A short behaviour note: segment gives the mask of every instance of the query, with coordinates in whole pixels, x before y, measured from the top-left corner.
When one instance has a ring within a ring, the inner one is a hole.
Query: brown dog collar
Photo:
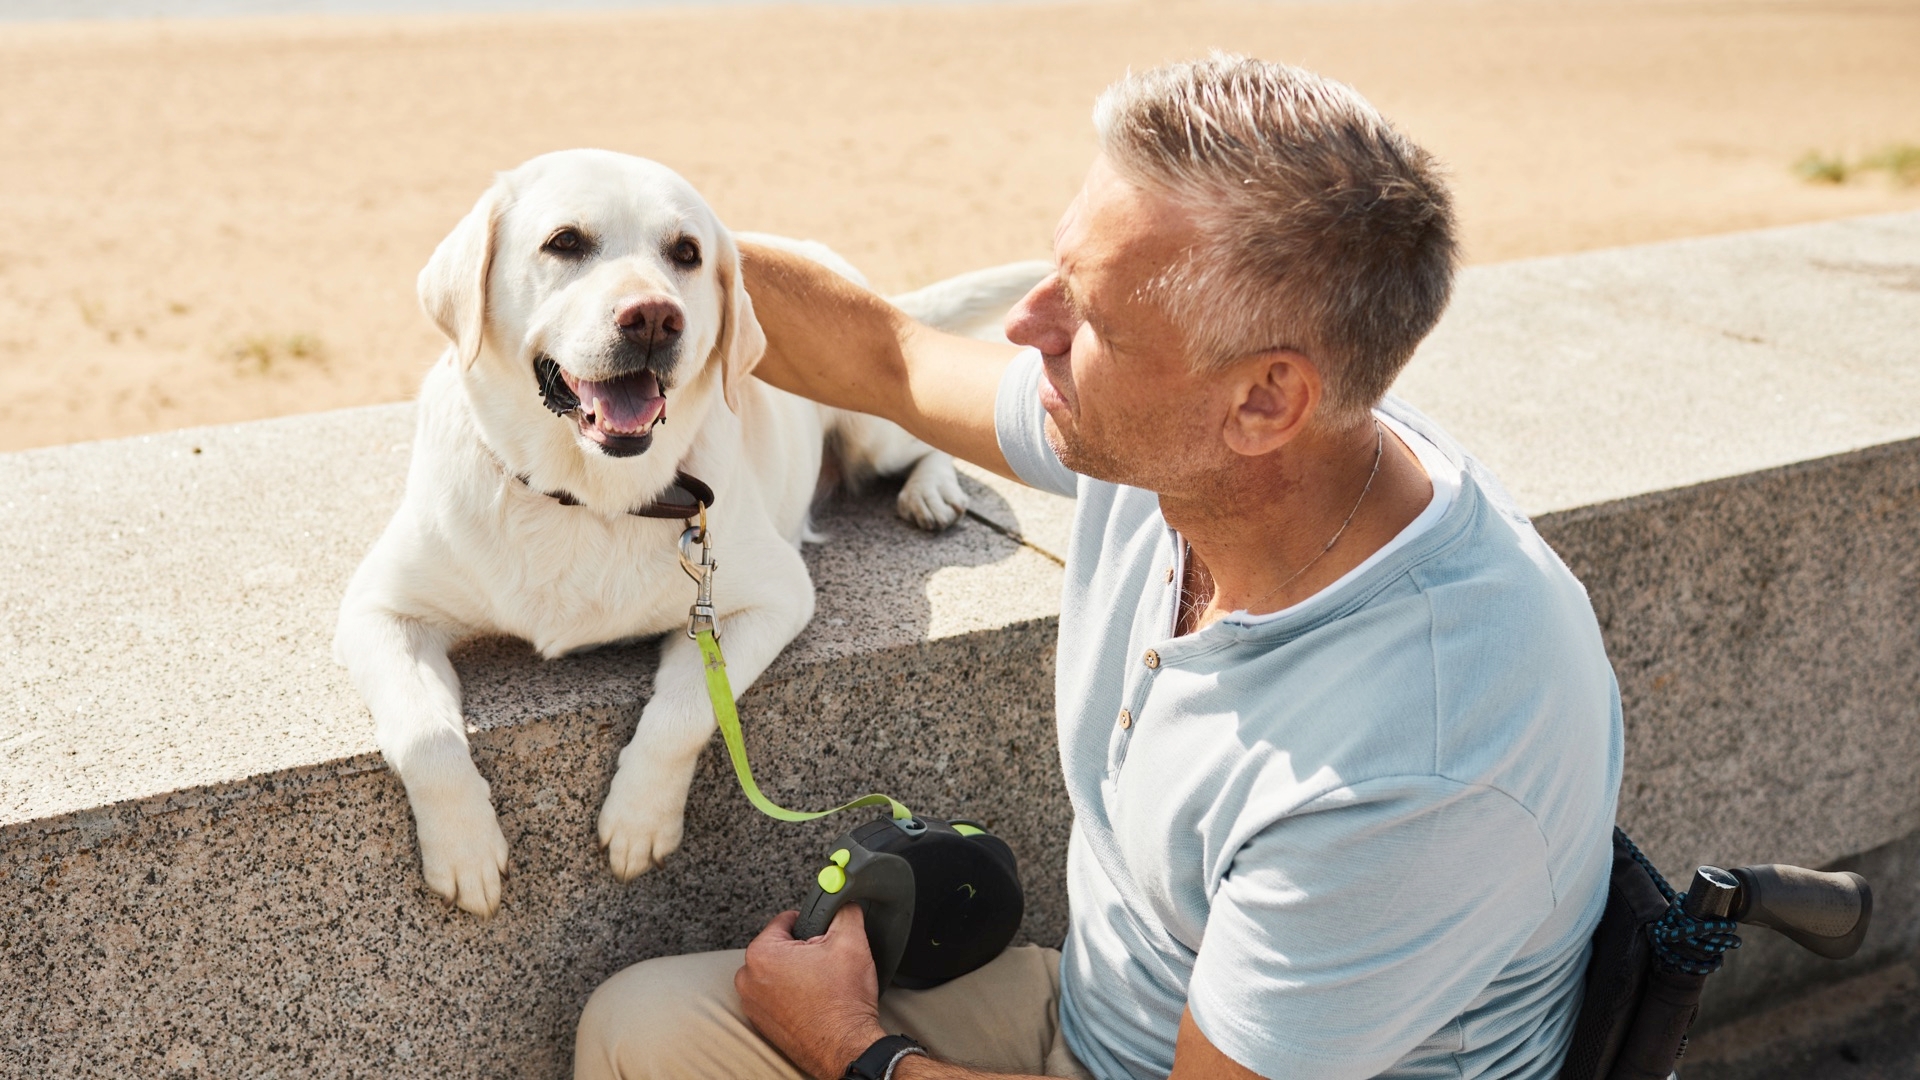
[[[626,510],[627,514],[640,517],[675,520],[689,520],[699,516],[702,510],[715,504],[715,495],[710,486],[685,471],[676,471],[672,484],[652,501],[642,507]],[[565,507],[582,505],[575,496],[565,491],[539,491]],[[508,472],[498,458],[490,453],[503,472],[531,490],[538,491],[531,483],[528,475]]]
[[[687,473],[677,471],[672,484],[657,498],[644,506],[627,510],[628,515],[648,518],[686,520],[699,516],[701,509],[714,505],[714,493],[708,485]],[[541,493],[565,506],[581,505],[577,498],[565,491]],[[513,478],[535,491],[526,475],[515,474]]]
[[[646,506],[628,511],[630,515],[643,517],[686,520],[697,517],[702,510],[713,505],[715,498],[714,493],[708,485],[685,472],[677,471],[672,485]]]

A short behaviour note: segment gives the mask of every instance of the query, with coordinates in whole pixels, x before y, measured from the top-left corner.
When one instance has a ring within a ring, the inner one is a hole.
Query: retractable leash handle
[[[868,914],[867,928],[882,992],[890,986],[925,990],[972,972],[997,958],[1017,935],[1024,916],[1024,897],[1012,848],[974,822],[918,818],[903,821],[880,818],[858,825],[836,841],[802,910],[794,936],[807,937],[822,932],[846,898],[858,899]],[[904,864],[909,873],[895,878],[890,858]]]
[[[803,906],[792,935],[803,941],[825,933],[839,909],[850,901],[860,902],[864,911],[867,937],[881,993],[893,982],[906,947],[914,915],[916,892],[915,875],[909,863],[898,855],[873,851],[848,838],[843,846],[831,853],[828,865],[817,874],[817,887]]]

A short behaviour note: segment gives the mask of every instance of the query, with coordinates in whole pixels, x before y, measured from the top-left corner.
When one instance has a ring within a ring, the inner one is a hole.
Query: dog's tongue
[[[573,388],[583,410],[593,417],[594,426],[608,435],[638,435],[647,433],[664,412],[665,402],[656,375],[650,371],[603,381],[579,380]]]

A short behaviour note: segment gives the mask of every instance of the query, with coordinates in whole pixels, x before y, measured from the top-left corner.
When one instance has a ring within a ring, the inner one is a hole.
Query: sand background
[[[1121,71],[1220,47],[1304,64],[1354,84],[1452,168],[1470,260],[1477,263],[1920,206],[1920,190],[1873,176],[1838,186],[1807,184],[1790,167],[1808,149],[1855,155],[1920,138],[1920,4],[1898,0],[1563,2],[1556,0],[1425,0],[1399,3],[1161,2],[682,9],[535,15],[315,17],[0,25],[0,450],[407,398],[440,345],[414,300],[413,279],[435,244],[499,170],[546,150],[593,144],[659,158],[690,177],[731,225],[826,240],[891,290],[1006,259],[1044,256],[1051,228],[1093,154],[1088,114],[1092,97]]]

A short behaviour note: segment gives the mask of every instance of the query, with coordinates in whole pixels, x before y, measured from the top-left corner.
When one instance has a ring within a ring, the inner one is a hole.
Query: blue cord
[[[1616,826],[1614,833],[1617,842],[1623,844],[1630,855],[1649,875],[1670,906],[1665,914],[1647,928],[1656,960],[1668,968],[1694,975],[1711,975],[1721,967],[1726,952],[1741,947],[1737,922],[1725,919],[1703,919],[1690,916],[1684,909],[1681,896],[1674,891],[1655,867],[1626,834]]]

